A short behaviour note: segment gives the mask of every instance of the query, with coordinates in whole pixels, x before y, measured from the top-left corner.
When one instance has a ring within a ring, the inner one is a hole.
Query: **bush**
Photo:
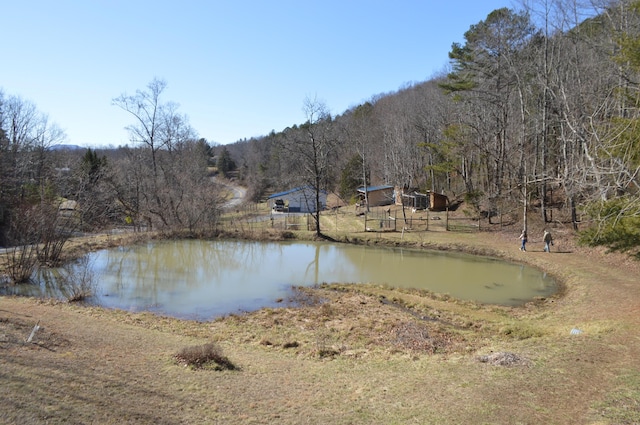
[[[236,370],[239,368],[231,362],[227,357],[222,354],[222,351],[219,346],[214,343],[208,343],[203,345],[197,346],[186,347],[174,356],[178,362],[195,369],[204,368],[211,368],[215,370]]]
[[[59,279],[60,290],[65,294],[68,302],[75,302],[82,301],[91,296],[95,293],[97,282],[90,262],[87,255],[79,260],[76,264],[69,264],[63,267],[64,273]]]

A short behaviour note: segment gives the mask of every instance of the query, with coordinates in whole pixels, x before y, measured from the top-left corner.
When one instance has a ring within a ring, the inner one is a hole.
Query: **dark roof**
[[[302,186],[300,187],[294,188],[287,191],[277,193],[273,194],[266,199],[270,199],[282,197],[299,191],[308,190],[316,191],[315,190],[315,188],[310,186]],[[319,191],[323,194],[327,193],[323,190]]]

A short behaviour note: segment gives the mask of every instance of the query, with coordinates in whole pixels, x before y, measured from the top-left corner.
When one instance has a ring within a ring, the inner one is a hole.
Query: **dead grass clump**
[[[307,306],[308,307],[317,306],[327,301],[327,300],[318,295],[316,288],[312,287],[307,287],[295,286],[291,288],[292,290],[292,294],[287,301],[287,304],[292,306],[303,307]]]
[[[433,354],[444,351],[451,345],[451,338],[445,335],[439,334],[424,326],[414,322],[403,322],[392,328],[390,332],[390,342],[394,345],[402,349],[428,353]]]
[[[497,366],[525,366],[529,365],[529,360],[514,353],[508,352],[499,352],[495,353],[492,353],[488,355],[479,356],[478,361],[492,365]]]
[[[236,370],[240,369],[225,356],[222,353],[222,351],[218,345],[214,343],[208,343],[203,345],[187,347],[183,348],[175,357],[178,362],[186,366],[196,369],[231,370]]]
[[[321,359],[329,358],[333,358],[339,355],[340,351],[333,344],[336,342],[334,338],[333,332],[327,329],[318,330],[315,335],[316,339],[315,343],[315,347],[312,353]]]

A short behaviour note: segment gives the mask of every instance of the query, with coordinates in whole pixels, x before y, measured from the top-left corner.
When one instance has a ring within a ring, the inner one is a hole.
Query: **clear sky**
[[[133,123],[132,117],[111,103],[112,99],[142,89],[154,78],[164,79],[168,85],[162,100],[180,104],[178,112],[186,115],[199,136],[220,144],[266,134],[306,121],[302,108],[305,96],[322,100],[334,116],[379,94],[396,91],[408,83],[425,81],[446,68],[452,42],[464,42],[463,33],[495,9],[514,6],[510,0],[271,0],[55,0],[0,0],[2,17],[3,59],[0,68],[0,89],[7,95],[16,95],[32,102],[67,134],[67,143],[95,147],[128,144],[130,139],[124,127]]]

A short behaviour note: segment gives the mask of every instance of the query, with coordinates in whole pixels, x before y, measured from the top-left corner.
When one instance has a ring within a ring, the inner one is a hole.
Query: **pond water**
[[[548,296],[556,291],[556,283],[552,279],[534,268],[489,258],[454,253],[395,248],[385,248],[313,242],[269,242],[180,240],[104,250],[88,254],[83,260],[91,270],[97,285],[95,296],[88,300],[92,304],[132,311],[147,311],[183,318],[206,320],[227,314],[275,306],[293,294],[292,286],[309,286],[321,283],[373,283],[430,290],[466,300],[505,305],[518,305],[540,296]],[[48,269],[34,277],[37,284],[11,290],[24,294],[55,296],[57,276],[64,271]]]

